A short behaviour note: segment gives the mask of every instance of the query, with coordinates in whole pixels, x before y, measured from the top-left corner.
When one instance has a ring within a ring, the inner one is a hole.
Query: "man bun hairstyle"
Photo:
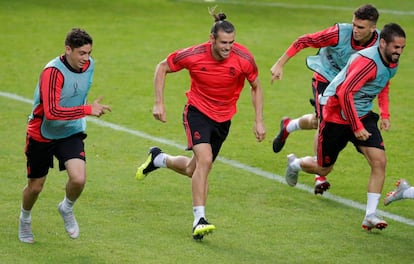
[[[215,6],[211,8],[208,8],[209,13],[214,19],[214,23],[211,29],[211,34],[215,37],[213,38],[217,38],[218,34],[218,31],[222,30],[223,31],[227,33],[231,33],[235,31],[235,29],[234,25],[230,22],[226,20],[226,16],[225,14],[221,12],[217,14],[215,12],[215,8],[216,10],[217,6]]]

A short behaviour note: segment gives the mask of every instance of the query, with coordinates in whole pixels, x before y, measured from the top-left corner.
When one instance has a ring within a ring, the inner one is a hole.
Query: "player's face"
[[[353,36],[354,40],[359,42],[362,45],[366,44],[370,39],[372,35],[376,28],[376,25],[371,22],[372,21],[358,19],[354,17],[352,22],[353,26]]]
[[[210,39],[212,43],[212,53],[214,58],[218,60],[223,60],[229,57],[231,50],[235,40],[235,32],[229,33],[224,32],[223,30],[219,30],[217,33],[217,38],[215,38],[211,33],[210,38]]]
[[[382,56],[384,60],[388,63],[397,63],[399,60],[399,58],[403,51],[405,47],[406,41],[406,39],[402,37],[394,37],[392,42],[386,43],[384,39],[380,39],[380,47],[382,51]]]
[[[76,70],[81,70],[87,62],[89,60],[91,52],[92,52],[92,45],[88,44],[85,45],[78,48],[73,48],[73,50],[70,46],[66,46],[65,51],[66,49],[66,57],[68,62],[71,66],[73,68]]]

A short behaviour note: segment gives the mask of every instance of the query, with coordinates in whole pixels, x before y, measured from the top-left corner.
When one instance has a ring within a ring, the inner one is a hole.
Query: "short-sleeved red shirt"
[[[222,122],[230,120],[237,111],[236,104],[244,85],[246,79],[250,82],[255,81],[258,76],[258,70],[253,55],[243,46],[237,43],[233,44],[229,57],[221,61],[214,59],[211,52],[211,42],[207,42],[184,49],[176,51],[168,55],[167,59],[170,69],[174,72],[184,69],[188,69],[191,79],[190,89],[185,93],[188,99],[188,103],[194,106],[200,111],[217,122]]]

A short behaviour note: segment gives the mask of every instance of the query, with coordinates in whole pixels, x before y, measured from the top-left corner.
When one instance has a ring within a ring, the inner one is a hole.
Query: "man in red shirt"
[[[151,148],[147,160],[137,169],[136,178],[141,181],[148,173],[161,167],[169,168],[192,179],[192,190],[194,221],[193,226],[193,239],[200,240],[216,227],[206,221],[205,210],[208,188],[208,175],[224,141],[228,135],[232,118],[236,111],[236,104],[247,78],[251,86],[252,101],[255,113],[254,132],[256,138],[259,142],[265,139],[265,128],[263,120],[263,98],[262,89],[258,77],[258,70],[253,56],[245,47],[235,42],[235,28],[226,18],[225,13],[214,14],[214,10],[210,10],[210,14],[215,18],[215,22],[211,30],[210,41],[181,50],[175,51],[157,65],[154,78],[155,94],[155,104],[153,110],[154,118],[166,123],[166,113],[164,103],[164,90],[166,75],[184,69],[188,69],[191,79],[190,89],[186,92],[187,100],[183,114],[183,122],[188,142],[188,150],[193,150],[193,156],[189,158],[184,156],[172,156],[162,152],[158,147]]]

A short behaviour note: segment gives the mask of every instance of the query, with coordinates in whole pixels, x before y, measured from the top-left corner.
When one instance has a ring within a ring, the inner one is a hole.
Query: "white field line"
[[[131,135],[135,136],[163,144],[175,147],[181,150],[185,149],[186,146],[177,143],[171,140],[165,139],[166,138],[155,137],[149,134],[112,123],[93,117],[88,117],[88,122],[93,123],[99,126],[109,128],[113,130],[127,133]],[[217,160],[232,167],[249,172],[253,174],[273,180],[283,184],[286,184],[284,177],[249,165],[241,163],[235,160],[228,159],[224,157],[218,156]],[[351,200],[334,195],[326,191],[323,196],[324,198],[332,200],[349,207],[365,211],[365,205]],[[414,220],[390,213],[378,209],[378,214],[393,220],[399,222],[409,225],[414,226]],[[29,99],[12,93],[4,92],[0,92],[0,96],[6,98],[26,103],[32,104],[34,102]],[[303,184],[298,184],[294,187],[310,193],[314,195],[314,188]]]
[[[177,0],[177,2],[197,3],[201,3],[206,2],[213,4],[227,4],[243,6],[248,6],[271,7],[275,7],[291,9],[300,9],[319,10],[323,10],[348,11],[353,12],[358,6],[352,7],[338,6],[330,5],[326,5],[294,4],[273,2],[256,2],[254,1],[244,2],[228,0]],[[380,14],[386,14],[401,15],[414,16],[414,11],[407,11],[384,9],[378,9]]]

